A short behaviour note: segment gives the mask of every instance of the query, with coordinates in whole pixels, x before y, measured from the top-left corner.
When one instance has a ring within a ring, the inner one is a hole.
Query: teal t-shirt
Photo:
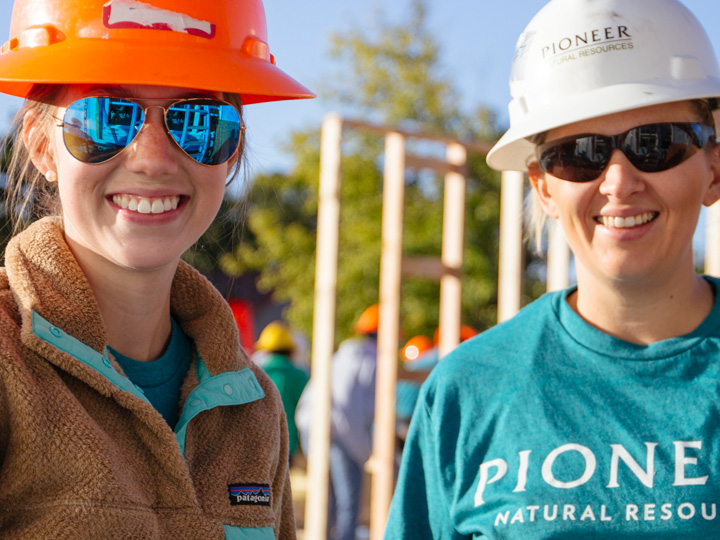
[[[706,320],[693,333],[646,346],[627,343],[593,328],[575,313],[565,301],[570,291],[548,294],[521,311],[516,317],[462,344],[433,370],[421,393],[410,428],[386,532],[385,539],[648,539],[720,539],[720,310],[718,299]],[[719,281],[707,278],[717,292]]]
[[[110,350],[128,378],[142,390],[152,405],[158,410],[169,425],[174,428],[179,416],[179,400],[180,388],[185,378],[192,358],[193,350],[190,342],[173,318],[170,341],[167,348],[161,357],[151,362],[144,362],[133,360],[111,349]]]

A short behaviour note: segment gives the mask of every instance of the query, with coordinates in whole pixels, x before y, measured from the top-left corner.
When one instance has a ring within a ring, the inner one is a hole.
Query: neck
[[[602,331],[629,342],[644,345],[690,333],[700,325],[712,310],[714,300],[710,283],[690,269],[683,276],[655,281],[646,280],[635,282],[609,282],[596,279],[578,266],[578,291],[568,298],[568,302],[573,309],[588,322]]]
[[[103,259],[84,252],[83,248],[69,242],[71,249],[84,272],[92,289],[107,331],[109,346],[123,355],[138,361],[151,361],[160,357],[166,348],[171,332],[170,305],[170,295],[172,282],[178,263],[151,270],[137,270],[121,267]]]

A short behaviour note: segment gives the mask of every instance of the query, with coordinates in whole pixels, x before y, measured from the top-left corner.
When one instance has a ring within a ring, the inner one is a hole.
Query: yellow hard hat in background
[[[268,324],[261,333],[258,340],[255,345],[256,350],[263,350],[271,352],[283,352],[290,353],[294,350],[295,346],[290,329],[284,324],[278,321],[275,321]]]

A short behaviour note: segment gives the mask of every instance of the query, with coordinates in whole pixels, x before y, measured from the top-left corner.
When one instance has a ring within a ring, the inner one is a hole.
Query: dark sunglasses
[[[70,154],[80,161],[94,164],[106,162],[116,156],[131,143],[143,126],[148,109],[155,107],[163,109],[166,131],[184,153],[199,163],[210,166],[219,165],[229,160],[237,151],[245,129],[238,111],[233,105],[217,99],[205,98],[179,99],[165,106],[156,105],[144,106],[131,99],[105,96],[93,96],[77,100],[66,108],[62,121],[64,143]]]
[[[698,123],[657,123],[635,127],[625,132],[612,136],[593,134],[580,134],[554,140],[538,146],[536,152],[541,170],[555,177],[572,182],[588,182],[597,179],[609,164],[612,152],[616,149],[621,150],[635,168],[643,172],[650,173],[660,172],[673,168],[688,159],[705,146],[716,135],[713,127]]]

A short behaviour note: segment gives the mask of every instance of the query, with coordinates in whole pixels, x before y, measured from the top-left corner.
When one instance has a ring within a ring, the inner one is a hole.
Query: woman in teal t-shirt
[[[547,216],[560,225],[576,259],[577,287],[545,296],[521,311],[515,318],[461,345],[439,364],[423,387],[410,429],[386,533],[388,539],[486,538],[491,539],[720,538],[720,428],[720,308],[715,297],[719,282],[695,273],[691,243],[701,209],[720,199],[720,151],[716,143],[720,70],[709,40],[698,20],[677,0],[552,0],[534,17],[518,40],[511,76],[510,128],[487,156],[494,169],[527,171],[534,191],[534,225],[540,231]]]

